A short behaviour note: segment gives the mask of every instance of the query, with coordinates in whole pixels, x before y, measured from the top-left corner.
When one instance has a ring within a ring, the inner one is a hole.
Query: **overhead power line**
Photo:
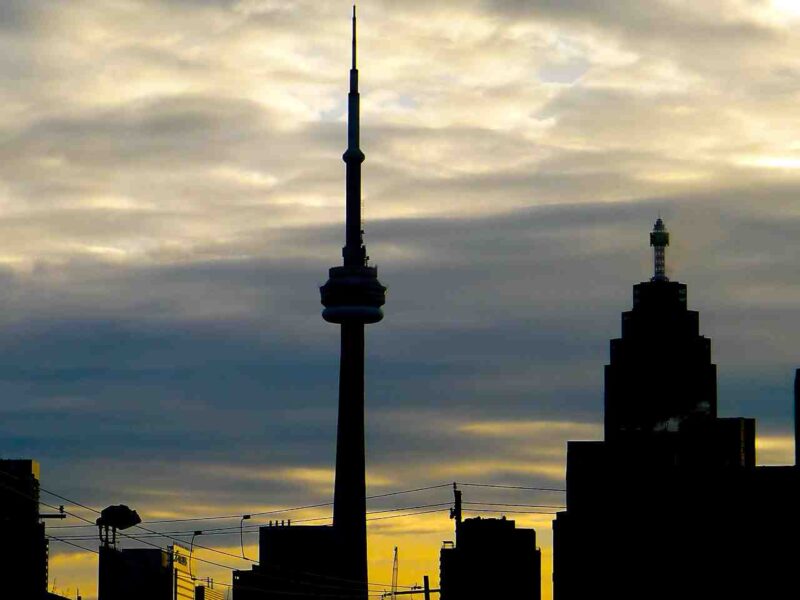
[[[502,489],[525,490],[555,492],[566,492],[566,489],[560,488],[533,487],[525,486],[519,486],[495,484],[469,483],[463,483],[459,482],[458,485],[468,487],[497,488]]]
[[[143,521],[142,525],[156,524],[240,519],[243,514],[248,514],[252,517],[275,515],[317,508],[332,506],[333,502],[325,502],[257,512],[210,516],[204,516],[188,518],[164,519]],[[462,483],[456,482],[456,485],[474,487],[531,491],[564,492],[565,490],[558,488],[532,487],[495,484],[469,483]],[[453,483],[445,483],[408,489],[367,496],[367,501],[401,495],[452,487]],[[56,530],[84,528],[90,525],[63,525],[49,527],[49,529]],[[40,490],[63,500],[63,496],[42,488]],[[92,508],[66,500],[82,508],[95,512]],[[561,505],[554,506],[541,505],[545,508],[565,508]],[[294,520],[295,523],[311,521],[305,520]],[[501,505],[499,502],[492,505]]]
[[[311,504],[266,511],[227,515],[207,516],[189,518],[167,519],[153,520],[143,521],[142,524],[156,524],[186,522],[218,520],[235,519],[240,519],[243,514],[248,514],[252,517],[263,516],[293,512],[297,512],[303,510],[333,506],[333,502],[327,502],[323,503]],[[366,500],[372,500],[413,493],[451,487],[453,483],[444,483],[435,485],[396,491],[380,494],[367,496]],[[87,525],[66,525],[64,526],[54,526],[50,529],[59,529],[82,528],[87,527]],[[61,499],[65,498],[40,487],[42,491]],[[74,505],[95,512],[94,509],[78,504]]]
[[[319,577],[348,583],[352,586],[363,585],[363,582],[316,573],[300,571],[291,571],[294,573]],[[59,498],[67,502],[100,515],[99,510],[40,487],[40,490]],[[200,545],[195,543],[194,548],[201,549],[253,563],[259,562],[251,559],[244,559],[238,555],[233,554],[214,548]],[[231,571],[238,570],[237,568],[214,561],[193,556],[193,560],[226,569]],[[153,534],[178,542],[184,541],[137,525],[136,527]],[[142,543],[166,552],[166,549],[145,539],[137,539]],[[82,516],[65,510],[64,512],[87,523],[94,525],[91,521]],[[376,582],[368,582],[368,586],[376,586],[386,589],[390,585]],[[118,531],[118,535],[125,538],[137,540],[133,535]],[[39,503],[56,510],[56,507],[40,501]],[[19,494],[35,502],[35,499],[25,494]]]
[[[451,504],[449,502],[429,505],[418,505],[414,507],[405,507],[374,511],[369,514],[383,514],[383,516],[368,518],[369,521],[397,518],[403,518],[442,511],[441,507]],[[462,483],[461,486],[522,490],[563,492],[563,489],[494,484]],[[368,497],[373,499],[448,487],[453,484],[447,483],[386,493]],[[47,489],[40,487],[40,491],[95,514],[100,514],[99,510]],[[253,563],[258,562],[211,547],[195,544],[195,548]],[[166,549],[141,537],[123,532],[117,532],[121,537],[138,541],[166,552]],[[178,542],[184,542],[168,533],[154,531],[140,525],[136,527],[155,537],[161,537]],[[321,503],[316,505],[255,513],[259,515],[274,514],[307,508],[329,506],[333,503]],[[232,571],[237,569],[225,564],[195,556],[193,560]],[[50,539],[73,546],[84,551],[95,552],[95,550],[78,545],[67,539],[51,535]],[[94,522],[73,512],[64,510],[65,513],[91,526],[97,526]],[[535,511],[501,511],[531,514],[554,514],[550,512]],[[2,486],[35,502],[36,499],[6,486]],[[502,512],[490,509],[467,509],[472,512]],[[362,585],[362,582],[337,578],[341,581],[354,585]],[[504,506],[504,503],[471,503],[475,505]],[[413,511],[408,513],[386,516],[386,512]],[[55,510],[60,508],[39,500],[40,504]],[[368,585],[389,588],[388,584],[373,582]],[[165,520],[161,522],[175,522],[195,520],[194,518],[184,520]],[[304,520],[329,520],[329,517]],[[310,576],[323,576],[322,574],[304,573]],[[542,508],[560,508],[560,506],[542,506]],[[428,507],[437,507],[430,510],[416,510]],[[233,516],[227,518],[240,518],[240,514]],[[184,531],[174,535],[186,535]],[[10,478],[14,475],[2,473]],[[203,518],[203,520],[212,520],[212,518]]]

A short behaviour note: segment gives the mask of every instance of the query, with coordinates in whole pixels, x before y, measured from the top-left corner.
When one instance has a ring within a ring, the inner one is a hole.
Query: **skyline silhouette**
[[[644,230],[660,211],[676,237],[669,249],[668,277],[688,283],[719,367],[718,414],[758,418],[758,462],[792,462],[791,391],[797,334],[794,231],[797,193],[792,108],[783,102],[792,69],[794,16],[780,3],[726,11],[737,24],[707,18],[709,8],[644,7],[648,28],[623,6],[613,16],[596,7],[539,7],[531,13],[494,4],[428,7],[426,17],[413,2],[389,10],[382,3],[365,8],[362,52],[366,222],[371,249],[391,285],[391,319],[371,330],[367,368],[368,494],[461,481],[562,489],[565,441],[601,438],[600,371],[630,284],[649,271]],[[3,281],[0,456],[39,459],[45,488],[95,508],[126,502],[148,519],[255,513],[331,501],[338,329],[321,325],[315,294],[341,235],[341,145],[346,109],[340,68],[350,62],[349,31],[341,10],[301,0],[283,8],[277,3],[104,3],[73,9],[32,1],[0,8],[1,81],[0,256]],[[419,583],[451,529],[438,513],[370,523],[370,566],[378,582],[389,582],[392,548],[401,547],[401,584]],[[52,539],[51,586],[91,596],[95,556]],[[230,537],[206,537],[233,555],[257,557],[255,521],[232,520]],[[559,505],[545,492],[486,491],[474,501]],[[536,528],[549,572],[549,515],[516,516],[522,528]],[[412,502],[369,501],[368,510],[446,502],[435,490]],[[295,519],[327,517],[322,509],[307,509]],[[204,565],[202,576],[219,577],[213,565]]]
[[[699,312],[687,309],[687,286],[665,276],[665,251],[671,239],[661,218],[657,219],[649,239],[654,253],[654,277],[633,287],[633,309],[622,313],[622,334],[610,342],[610,361],[605,368],[604,405],[604,441],[569,441],[567,457],[567,510],[559,513],[554,523],[554,600],[576,600],[594,595],[632,600],[644,596],[655,599],[723,597],[727,598],[780,597],[794,589],[791,546],[800,531],[795,509],[800,491],[800,466],[756,466],[756,421],[752,418],[717,416],[717,366],[711,362],[711,341],[700,334]],[[741,515],[749,511],[760,516],[745,540],[740,526]],[[612,534],[608,532],[608,522],[616,523]]]

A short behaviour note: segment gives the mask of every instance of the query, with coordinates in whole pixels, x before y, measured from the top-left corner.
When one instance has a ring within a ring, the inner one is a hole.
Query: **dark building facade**
[[[140,600],[144,598],[151,600],[195,600],[195,587],[189,568],[190,555],[188,550],[177,545],[170,546],[165,550],[150,548],[118,549],[104,544],[100,549],[98,587],[98,600]]]
[[[259,564],[248,571],[234,571],[233,586],[235,600],[260,600],[276,598],[317,598],[321,595],[339,595],[352,597],[358,588],[355,582],[341,579],[341,557],[336,551],[338,541],[334,528],[329,526],[297,526],[277,525],[261,528],[259,532]]]
[[[686,285],[667,280],[664,268],[664,249],[670,240],[660,218],[650,238],[655,250],[655,275],[651,280],[634,286],[633,309],[622,314],[622,337],[611,341],[611,360],[605,371],[605,441],[596,442],[569,442],[567,460],[567,510],[558,514],[554,524],[554,600],[573,600],[593,598],[776,598],[798,589],[793,570],[798,558],[800,481],[796,467],[756,467],[754,419],[717,417],[716,368],[711,361],[710,340],[700,335],[698,314],[687,309]]]
[[[485,519],[480,517],[461,520],[461,492],[456,489],[456,500],[453,515],[456,526],[456,538],[454,546],[446,543],[440,553],[440,600],[483,600],[498,599],[541,600],[541,551],[536,545],[536,532],[532,529],[517,529],[514,521],[502,517]]]
[[[35,460],[0,460],[0,574],[6,590],[10,589],[18,598],[37,599],[44,598],[47,592],[48,578],[48,544],[45,534],[45,525],[40,521],[39,502],[39,488],[40,466]]]
[[[260,529],[260,564],[249,571],[234,571],[233,587],[236,600],[265,599],[293,597],[299,600],[329,595],[366,600],[368,595],[366,504],[364,389],[365,326],[382,321],[386,290],[377,279],[377,267],[370,266],[363,239],[361,208],[361,165],[366,158],[360,147],[360,101],[356,55],[356,15],[353,8],[352,61],[348,102],[348,145],[343,157],[346,167],[346,227],[342,266],[330,268],[328,282],[320,289],[324,321],[339,325],[341,329],[338,418],[333,519],[333,526],[267,527]]]

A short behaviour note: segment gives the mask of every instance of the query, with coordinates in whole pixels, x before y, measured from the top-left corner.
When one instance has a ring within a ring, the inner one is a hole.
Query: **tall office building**
[[[800,499],[800,470],[793,467],[756,467],[754,419],[717,417],[716,375],[708,339],[699,334],[698,314],[687,309],[686,285],[667,280],[664,254],[670,238],[660,218],[651,234],[655,266],[653,279],[634,286],[633,309],[622,314],[622,337],[611,341],[611,360],[605,371],[605,441],[569,443],[567,460],[567,510],[558,514],[554,524],[554,600],[597,598],[637,599],[696,598],[774,598],[798,588],[793,568],[798,558],[797,543],[800,527],[796,508]]]
[[[39,504],[39,488],[40,466],[35,460],[0,460],[0,577],[6,590],[13,591],[18,598],[33,599],[43,598],[47,592],[48,580],[48,543],[45,536],[45,525],[40,521]]]
[[[369,265],[363,238],[361,211],[361,164],[366,159],[360,148],[360,101],[356,56],[356,16],[354,7],[352,26],[352,60],[348,101],[348,145],[343,157],[346,167],[346,226],[342,265],[329,269],[329,281],[320,289],[324,320],[341,326],[339,394],[333,526],[294,527],[280,526],[262,528],[260,532],[260,564],[249,571],[234,571],[234,594],[237,600],[280,598],[290,595],[298,600],[336,594],[366,600],[368,593],[366,509],[364,385],[365,325],[381,321],[386,289],[377,280],[377,268]]]
[[[652,280],[633,286],[633,309],[622,314],[622,337],[611,341],[611,362],[605,369],[605,428],[607,440],[641,436],[660,431],[676,431],[691,421],[705,421],[716,418],[716,366],[711,361],[711,341],[699,334],[699,314],[687,309],[687,289],[685,284],[669,281],[665,273],[665,247],[670,240],[660,217],[651,234],[651,242],[654,246],[655,272]]]

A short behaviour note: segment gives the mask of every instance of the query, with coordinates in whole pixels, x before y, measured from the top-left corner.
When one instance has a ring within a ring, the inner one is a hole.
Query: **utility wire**
[[[427,511],[383,517],[381,518],[399,518],[440,511],[441,507],[452,506],[452,502],[402,507],[369,512],[365,514],[383,514],[391,512],[410,511],[424,508],[437,507],[436,511]],[[146,534],[126,534],[130,539],[137,539],[154,537],[185,536],[190,536],[194,534],[193,530],[171,531],[158,532],[146,530]],[[232,535],[240,531],[240,527],[227,527],[203,530],[203,536],[214,535]],[[64,539],[79,540],[93,539],[96,537],[83,534],[65,535]],[[333,519],[331,516],[326,516],[292,521],[294,523],[314,522]],[[243,528],[246,534],[253,534],[258,532],[263,526],[252,525]],[[366,521],[379,520],[378,518],[367,518]],[[200,549],[204,546],[194,545]],[[241,560],[241,556],[235,555]]]
[[[497,503],[487,502],[480,502],[464,501],[463,504],[468,505],[498,506],[505,507],[519,507],[540,508],[544,508],[563,509],[567,507],[564,505],[546,505],[524,504]]]
[[[564,492],[567,490],[557,488],[515,486],[495,484],[467,483],[453,482],[457,485],[475,487],[535,491]],[[201,521],[236,519],[241,519],[241,514],[230,515],[208,516],[177,519],[167,519],[144,521],[141,524],[154,524]],[[332,506],[333,502],[326,502],[265,511],[247,513],[252,517],[295,512],[302,510]],[[391,492],[366,497],[367,500],[384,498],[399,495],[444,488],[451,487],[453,483],[444,483],[435,485]],[[60,495],[43,488],[39,488],[44,492],[71,503],[85,509],[97,513],[94,509],[72,501]],[[66,529],[87,527],[87,525],[67,525],[63,526],[53,526],[48,529]],[[566,508],[560,505],[551,508]],[[310,522],[306,519],[301,522]],[[501,505],[497,503],[493,505]]]
[[[215,548],[194,544],[195,548],[206,550],[234,558],[238,560],[246,560],[252,563],[259,562],[251,559],[243,559],[239,556]],[[100,515],[98,510],[47,490],[39,489],[57,497],[69,503],[80,507]],[[296,573],[334,579],[344,582],[348,582],[352,586],[364,584],[360,581],[329,577],[325,575],[299,571],[294,571]],[[238,569],[234,567],[206,559],[193,557],[194,560],[233,571]],[[140,526],[137,527],[152,534],[179,542],[184,542],[178,539],[167,536]],[[139,539],[140,542],[166,552],[166,549],[145,539]],[[87,523],[92,524],[87,518],[65,510],[64,512]],[[367,582],[367,586],[378,586],[384,589],[390,587],[389,584],[385,584],[374,582]],[[118,531],[119,536],[131,539],[138,540],[133,535]],[[40,503],[57,511],[56,507],[40,501]],[[25,496],[35,502],[35,499],[18,492],[20,495]],[[10,488],[14,492],[18,491]]]
[[[358,598],[362,595],[343,595],[323,594],[308,592],[294,592],[269,590],[269,595],[286,596],[290,596],[294,597],[300,595],[306,597],[310,595],[323,598]],[[240,590],[254,591],[263,594],[265,590],[258,588],[237,584],[236,588]],[[203,578],[186,578],[182,577],[183,573],[178,572],[178,578],[184,581],[203,582]],[[372,591],[368,592],[368,597],[383,597],[384,592]],[[231,588],[235,585],[214,580],[214,586],[218,585]],[[272,577],[262,574],[258,575],[263,578],[278,579],[277,577]],[[312,584],[315,587],[332,587],[330,586],[323,586]],[[400,586],[403,587],[408,587],[413,590],[413,586]]]
[[[498,514],[534,514],[553,515],[558,514],[554,512],[538,511],[529,511],[507,510],[481,509],[464,509],[468,512],[488,512]]]
[[[560,488],[533,487],[521,486],[517,486],[494,484],[468,483],[459,483],[457,485],[468,487],[496,488],[503,489],[526,490],[556,492],[566,492],[566,489]]]
[[[237,514],[233,515],[206,516],[202,517],[175,519],[167,519],[143,521],[142,524],[154,524],[184,522],[235,519],[240,519],[243,514]],[[302,510],[332,506],[333,502],[321,503],[259,512],[243,513],[248,514],[252,517],[295,512]],[[451,482],[435,485],[391,492],[380,494],[367,496],[365,500],[370,500],[443,488],[452,486]],[[86,527],[86,525],[68,525],[64,526],[54,526],[50,529],[64,529]],[[59,498],[64,499],[63,497],[42,488],[40,490]],[[96,512],[92,508],[73,503],[76,505],[91,511]]]
[[[68,540],[48,534],[45,535],[48,539],[64,543],[87,552],[95,553],[99,555],[99,551],[76,544]]]
[[[295,573],[314,576],[348,583],[351,587],[363,585],[365,582],[336,577],[331,577],[317,573],[298,571],[292,571]],[[40,487],[40,490],[59,498],[69,503],[85,509],[97,514],[101,514],[98,510],[75,501],[66,497],[44,489]],[[59,510],[59,508],[37,499],[0,483],[0,486],[22,497],[24,497],[36,503],[41,504],[55,510]],[[194,560],[229,570],[233,571],[238,570],[234,567],[206,559],[198,558],[192,558]],[[243,560],[238,556],[213,548],[206,547],[195,544],[195,547],[230,556],[239,560]],[[71,511],[64,510],[63,512],[92,525],[93,523],[84,517],[71,512]],[[140,542],[158,549],[165,552],[169,550],[143,539]],[[389,584],[385,584],[374,582],[366,582],[368,586],[378,586],[384,589],[390,588]],[[131,535],[118,531],[117,533],[122,537],[134,539]],[[8,473],[0,472],[0,474],[15,478],[15,479],[21,479]],[[78,546],[67,541],[63,539],[64,543],[76,546]],[[80,547],[82,550],[96,552],[82,547]],[[352,596],[338,596],[341,597],[354,597]],[[181,540],[174,540],[180,542]]]
[[[563,492],[563,489],[520,486],[512,486],[496,484],[462,483],[461,486],[508,489]],[[101,514],[98,510],[39,486],[41,491],[79,507],[94,513]],[[388,497],[396,495],[446,487],[451,484],[440,484],[438,485],[377,495],[370,498]],[[370,521],[406,517],[438,512],[442,509],[438,509],[422,511],[400,515],[391,515],[366,519]],[[253,563],[259,562],[251,559],[243,559],[239,556],[214,548],[196,544],[197,548]],[[169,535],[137,525],[137,528],[158,537],[162,537],[179,542],[183,541]],[[138,540],[145,544],[164,550],[159,546],[132,535],[118,532],[121,537]],[[195,560],[230,570],[237,570],[227,565],[204,559],[197,558]],[[436,505],[420,505],[416,507],[411,507],[395,509],[388,509],[384,511],[373,511],[373,513],[382,513],[403,510],[411,510]],[[502,511],[502,512],[532,514],[554,514],[540,511]],[[93,526],[92,522],[84,517],[65,510],[64,512]],[[309,505],[305,507],[297,507],[295,510],[325,506],[329,506],[333,503],[323,503],[316,505]],[[51,536],[55,540],[75,546],[85,551],[91,550],[72,544],[68,541]],[[276,514],[289,511],[285,509],[281,511],[268,511],[254,514],[262,515],[269,514]],[[472,512],[501,512],[487,509],[468,509]],[[6,488],[12,491],[35,501],[35,499],[10,488]],[[59,508],[40,501],[39,503],[55,510]],[[376,585],[386,588],[387,584],[374,583],[368,585]],[[362,582],[350,580],[352,584],[362,585]],[[326,520],[330,517],[305,520]],[[10,474],[4,472],[4,476],[15,477]],[[438,506],[443,506],[451,503],[442,503]]]

